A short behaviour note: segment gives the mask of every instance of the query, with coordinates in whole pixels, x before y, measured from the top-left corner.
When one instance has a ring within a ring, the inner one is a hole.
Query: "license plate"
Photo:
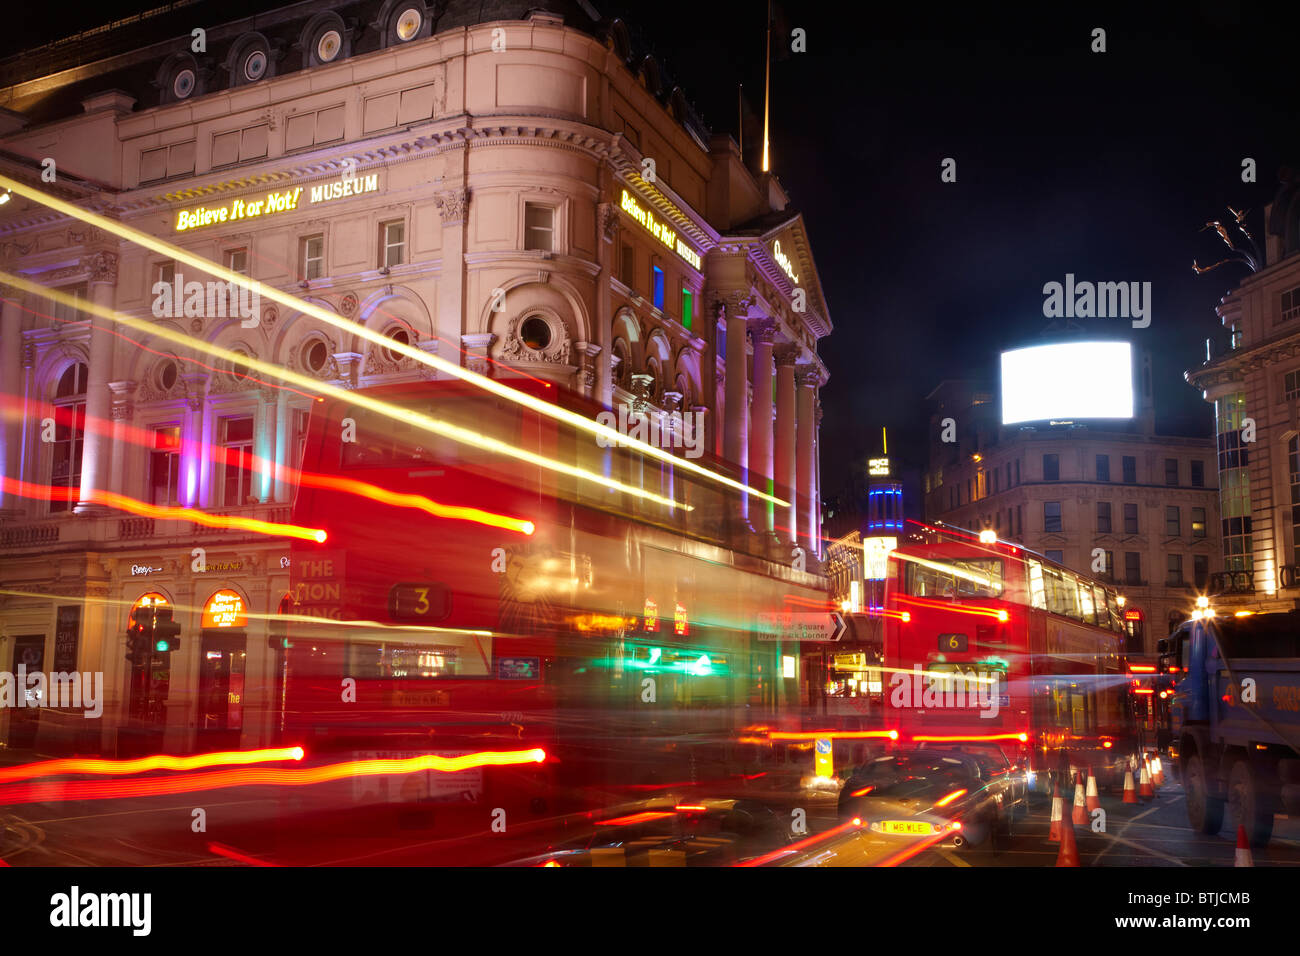
[[[933,831],[932,825],[926,822],[908,821],[885,821],[881,823],[881,831],[888,834],[907,835],[930,835]]]

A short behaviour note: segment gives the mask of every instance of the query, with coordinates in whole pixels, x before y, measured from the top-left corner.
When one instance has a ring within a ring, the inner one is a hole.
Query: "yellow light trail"
[[[74,758],[58,759],[0,769],[0,783],[4,783],[41,777],[71,774],[128,775],[156,770],[190,770],[225,765],[244,765],[269,761],[302,760],[305,752],[300,747],[247,751],[230,751],[181,756],[162,754],[126,760],[114,760],[95,758]]]
[[[200,341],[163,325],[147,322],[72,296],[57,289],[46,288],[23,277],[0,271],[0,281],[36,295],[41,295],[67,306],[91,313],[167,340],[184,347],[202,351],[232,363],[240,363],[261,372],[366,409],[391,419],[405,421],[434,434],[615,490],[659,504],[671,509],[695,510],[692,506],[649,492],[590,471],[527,451],[467,429],[352,391],[342,389],[252,357]]]
[[[225,281],[230,282],[348,333],[357,335],[418,362],[475,385],[506,399],[615,443],[636,448],[644,454],[781,507],[791,507],[788,502],[634,438],[586,417],[512,388],[499,382],[340,317],[325,309],[226,268],[180,248],[49,195],[1,174],[0,185],[23,197]]]

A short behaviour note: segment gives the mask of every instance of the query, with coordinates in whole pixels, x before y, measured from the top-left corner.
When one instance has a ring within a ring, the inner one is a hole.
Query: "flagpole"
[[[762,171],[765,173],[769,171],[769,132],[771,44],[772,12],[771,0],[769,0],[768,7],[767,41],[765,79],[764,132],[762,164]]]

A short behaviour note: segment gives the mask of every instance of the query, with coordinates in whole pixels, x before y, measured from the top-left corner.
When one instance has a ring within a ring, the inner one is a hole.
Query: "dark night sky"
[[[827,493],[838,490],[853,455],[875,450],[881,424],[889,426],[894,455],[922,465],[927,442],[925,396],[941,379],[993,373],[998,350],[1030,341],[1044,330],[1042,286],[1069,273],[1094,281],[1151,281],[1154,304],[1150,329],[1132,330],[1124,319],[1079,320],[1087,332],[1125,335],[1156,353],[1157,410],[1164,426],[1210,434],[1210,409],[1182,379],[1182,371],[1202,361],[1206,336],[1222,335],[1213,306],[1247,272],[1234,265],[1197,277],[1190,262],[1216,262],[1226,251],[1204,222],[1227,218],[1226,204],[1252,209],[1248,225],[1263,242],[1263,207],[1273,196],[1279,164],[1300,162],[1300,73],[1296,66],[1296,22],[1279,22],[1270,6],[1195,2],[1154,12],[1091,3],[1085,12],[993,5],[853,4],[789,3],[789,25],[806,29],[808,51],[774,64],[772,166],[806,219],[835,331],[820,349],[832,374],[824,393],[822,472]],[[740,81],[761,112],[765,10],[764,0],[627,3],[592,1],[604,15],[623,14],[637,38],[651,46],[714,131],[736,132],[736,83]],[[37,45],[51,21],[67,32],[67,6],[35,7],[25,25],[10,24],[5,50]],[[75,22],[82,30],[145,4],[100,3]],[[1108,53],[1090,53],[1091,29],[1106,28]],[[942,158],[957,159],[958,183],[940,182]],[[1257,183],[1241,182],[1242,157],[1258,161]]]

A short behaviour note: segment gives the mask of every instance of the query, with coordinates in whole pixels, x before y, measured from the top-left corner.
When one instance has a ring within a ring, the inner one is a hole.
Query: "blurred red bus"
[[[626,447],[601,447],[591,434],[459,380],[388,386],[355,393],[469,429],[475,434],[688,506],[687,510],[431,434],[404,421],[338,399],[316,405],[301,469],[534,523],[533,533],[493,526],[470,516],[443,517],[306,481],[297,492],[293,522],[327,530],[326,543],[293,542],[287,632],[279,655],[282,742],[353,756],[444,754],[543,748],[550,757],[542,766],[492,768],[405,782],[397,794],[360,789],[356,799],[443,799],[479,807],[521,807],[534,814],[600,805],[674,784],[738,775],[758,757],[738,741],[745,726],[797,712],[805,693],[797,648],[768,638],[759,621],[790,609],[827,604],[816,577],[767,560],[761,540],[738,530],[738,491]],[[511,379],[512,388],[593,419],[600,406],[541,384]],[[735,469],[704,455],[696,463],[735,478]],[[346,700],[340,688],[347,677],[355,680],[355,700]]]
[[[1034,773],[1058,768],[1059,751],[1066,750],[1074,764],[1090,764],[1109,779],[1135,744],[1125,665],[1123,621],[1115,590],[1017,546],[950,528],[939,529],[909,521],[905,540],[889,555],[884,604],[884,698],[887,727],[899,731],[900,741],[991,740]]]

